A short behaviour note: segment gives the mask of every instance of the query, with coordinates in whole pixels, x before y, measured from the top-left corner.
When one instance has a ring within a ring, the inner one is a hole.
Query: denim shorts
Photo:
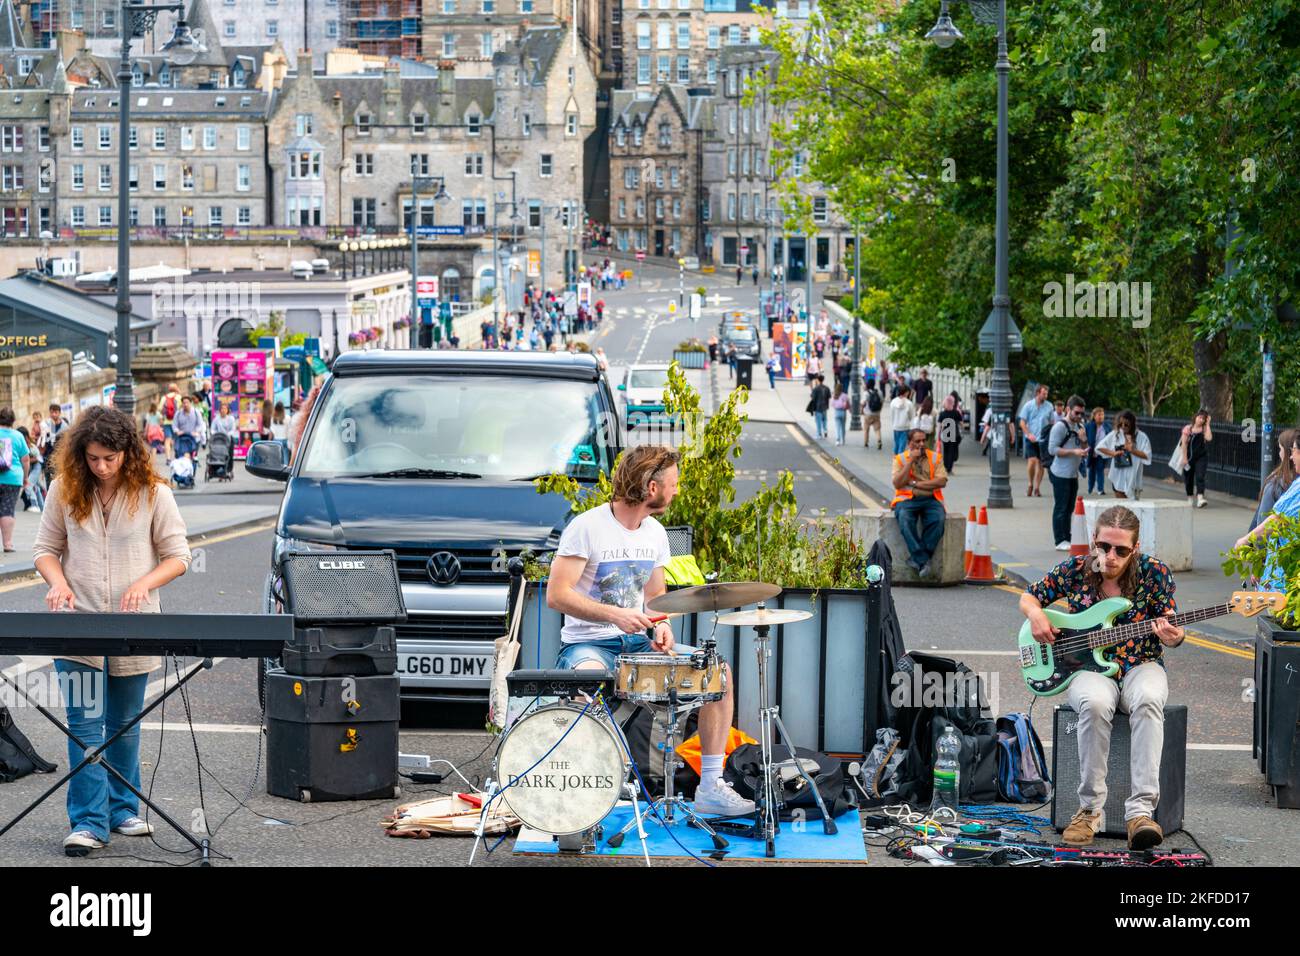
[[[643,632],[610,638],[565,644],[556,660],[556,669],[576,669],[580,664],[591,661],[597,662],[605,669],[613,670],[617,667],[616,658],[621,654],[657,653]],[[674,651],[678,654],[691,654],[697,649],[689,645],[675,644]]]

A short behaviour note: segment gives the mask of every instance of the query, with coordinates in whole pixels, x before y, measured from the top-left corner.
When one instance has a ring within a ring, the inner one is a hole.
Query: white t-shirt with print
[[[557,553],[559,557],[577,556],[587,559],[587,564],[575,587],[578,592],[601,604],[643,610],[644,590],[655,568],[667,565],[671,555],[667,532],[654,517],[646,517],[635,531],[627,530],[614,516],[607,502],[578,516],[562,532]],[[619,637],[623,633],[616,625],[602,622],[588,622],[566,615],[561,637],[565,644]]]

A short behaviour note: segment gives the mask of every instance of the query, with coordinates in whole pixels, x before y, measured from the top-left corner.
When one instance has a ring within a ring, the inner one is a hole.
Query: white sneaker
[[[1208,502],[1203,495],[1197,495],[1196,506],[1198,508],[1203,508],[1207,506]]]
[[[1071,547],[1070,542],[1062,542],[1055,545],[1055,550],[1060,551],[1069,551]]]
[[[41,507],[35,505],[31,505],[24,510],[29,513],[41,513],[42,511]]]
[[[64,839],[63,844],[66,855],[72,857],[86,857],[92,849],[103,848],[106,844],[98,839],[94,834],[89,831],[82,830],[72,832]]]
[[[738,816],[755,813],[756,807],[754,802],[746,799],[737,794],[731,784],[719,777],[714,785],[710,787],[701,786],[695,794],[694,809],[700,813],[730,816]]]
[[[154,830],[153,826],[138,816],[133,816],[128,818],[116,827],[112,831],[128,836],[146,836],[152,834]]]

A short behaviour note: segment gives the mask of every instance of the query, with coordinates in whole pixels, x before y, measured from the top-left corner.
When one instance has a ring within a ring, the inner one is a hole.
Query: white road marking
[[[1199,743],[1190,743],[1185,746],[1187,750],[1217,752],[1253,752],[1252,744],[1221,744]],[[1047,748],[1053,745],[1052,740],[1042,740],[1043,747]]]
[[[165,676],[154,680],[147,685],[145,693],[145,700],[147,704],[164,689],[164,685],[169,688],[177,683],[178,679],[172,670],[167,670]],[[201,666],[202,661],[200,660],[189,665],[182,671],[181,679]],[[213,669],[228,659],[222,658],[213,658]],[[171,661],[164,659],[164,668],[169,667]]]

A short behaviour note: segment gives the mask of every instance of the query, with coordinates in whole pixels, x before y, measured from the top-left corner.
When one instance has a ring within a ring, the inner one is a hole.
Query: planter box
[[[705,368],[708,353],[705,351],[696,352],[692,351],[682,351],[674,350],[673,355],[673,361],[677,361],[682,369],[701,369]]]
[[[787,589],[768,606],[809,610],[814,616],[807,621],[774,628],[768,672],[771,698],[796,744],[829,753],[859,756],[870,750],[875,741],[876,692],[867,689],[880,687],[879,627],[868,629],[869,601],[879,590],[821,590],[816,597],[807,589]],[[736,726],[758,740],[759,732],[756,655],[752,627],[719,626],[715,635],[719,652],[731,664],[736,690]],[[522,669],[551,668],[561,648],[562,615],[544,605],[544,584],[529,584],[520,634],[521,652],[517,666]],[[677,641],[699,648],[711,633],[712,615],[697,614],[671,619]]]
[[[1253,712],[1253,745],[1255,757],[1281,808],[1300,809],[1300,632],[1284,630],[1271,614],[1258,618],[1255,661],[1255,698]]]

